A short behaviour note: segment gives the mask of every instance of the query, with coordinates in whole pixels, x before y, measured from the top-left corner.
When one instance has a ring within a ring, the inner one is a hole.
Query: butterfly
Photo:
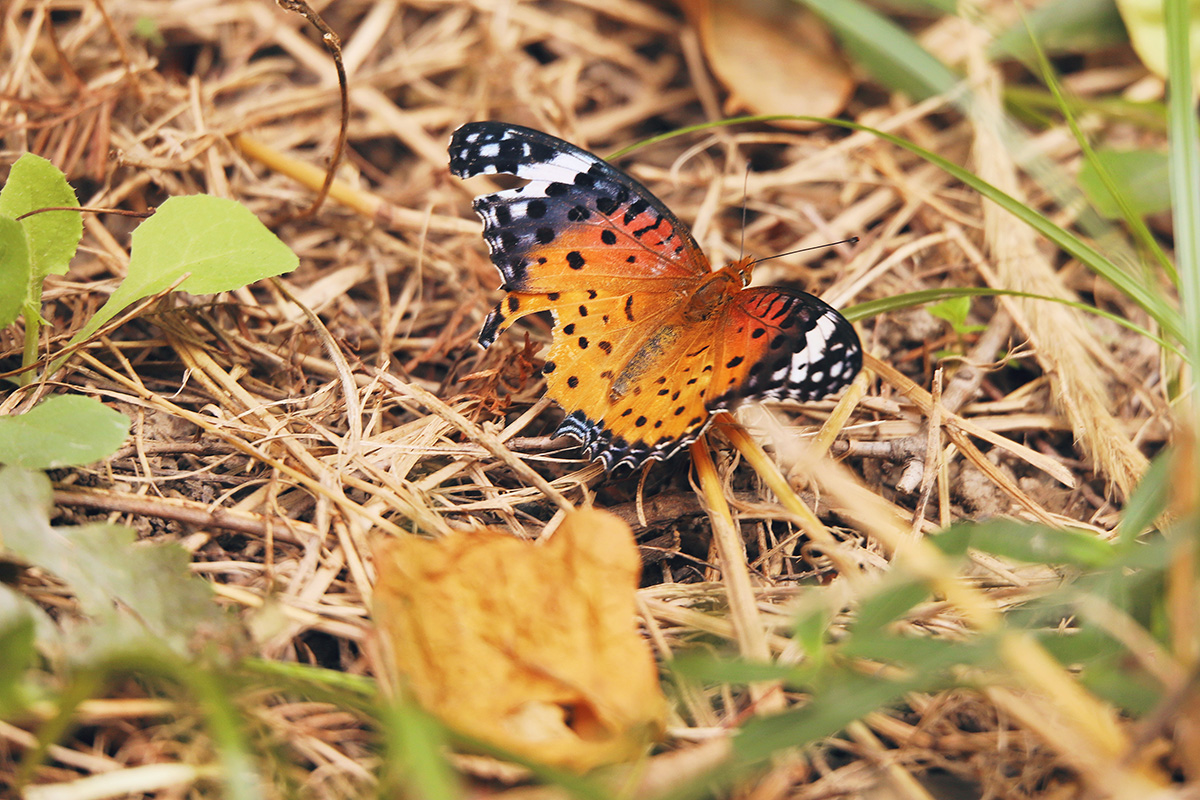
[[[580,440],[587,456],[610,470],[673,458],[702,433],[716,411],[729,410],[748,400],[774,399],[811,400],[829,395],[849,383],[862,367],[861,343],[851,324],[832,307],[808,293],[775,287],[748,287],[754,262],[749,256],[715,271],[685,226],[642,184],[598,157],[549,134],[501,122],[472,122],[457,129],[449,145],[450,171],[459,178],[501,173],[527,180],[525,185],[475,198],[473,208],[483,221],[483,233],[506,294],[485,320],[477,341],[486,348],[518,318],[549,310],[554,320],[552,343],[543,368],[548,393],[567,413],[554,435]]]

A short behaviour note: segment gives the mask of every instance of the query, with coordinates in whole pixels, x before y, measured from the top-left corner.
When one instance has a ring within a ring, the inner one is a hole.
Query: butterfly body
[[[548,393],[568,414],[556,433],[580,439],[587,453],[610,469],[674,457],[703,431],[714,411],[728,409],[750,399],[817,399],[847,384],[861,368],[861,346],[852,326],[830,306],[806,293],[772,287],[748,288],[753,262],[747,257],[715,271],[685,227],[639,182],[589,153],[544,133],[502,123],[470,123],[456,131],[450,145],[451,171],[460,177],[503,172],[528,180],[526,185],[476,198],[474,205],[507,294],[485,320],[478,341],[486,347],[518,318],[548,310],[554,319],[553,338],[544,369]]]

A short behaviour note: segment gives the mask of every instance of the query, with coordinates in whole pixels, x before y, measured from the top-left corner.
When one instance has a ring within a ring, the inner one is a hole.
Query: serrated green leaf
[[[4,327],[12,323],[18,316],[26,300],[30,280],[31,266],[25,234],[21,225],[14,220],[0,215],[0,327]]]
[[[18,466],[28,469],[47,469],[90,464],[115,452],[125,440],[130,424],[128,417],[104,405],[96,399],[77,395],[57,395],[47,399],[25,414],[0,418],[0,463]]]
[[[1166,210],[1171,207],[1169,184],[1168,158],[1166,154],[1149,150],[1096,150],[1095,155],[1114,180],[1133,213],[1142,216]],[[1092,161],[1086,160],[1077,177],[1080,188],[1098,212],[1112,219],[1123,218],[1122,210],[1105,185]]]
[[[7,181],[0,191],[0,215],[14,220],[23,214],[43,208],[78,208],[79,204],[74,191],[61,171],[48,160],[26,152],[13,164]],[[65,273],[82,237],[82,219],[79,211],[52,211],[32,215],[19,222],[25,232],[32,269],[30,277],[31,283],[39,283],[47,275]]]
[[[48,523],[52,487],[44,474],[9,467],[0,469],[0,506],[7,511],[3,527],[3,545],[12,556],[51,573],[69,586],[87,620],[67,628],[71,656],[82,661],[123,656],[137,658],[139,654],[168,652],[177,655],[189,655],[198,635],[218,638],[229,629],[226,616],[214,602],[209,584],[189,572],[190,555],[175,543],[147,546],[135,543],[135,532],[122,526],[101,524],[54,528]]]
[[[289,272],[298,265],[298,257],[245,207],[233,201],[205,195],[169,198],[153,216],[141,224],[132,234],[131,255],[126,278],[97,313],[72,339],[68,346],[85,340],[123,309],[136,301],[168,289],[184,278],[177,288],[195,293],[212,293],[232,290],[261,279]]]
[[[931,538],[932,542],[948,554],[961,554],[969,547],[999,556],[1029,563],[1064,564],[1087,567],[1101,566],[1112,563],[1117,553],[1113,545],[1090,534],[1078,531],[1053,529],[1047,526],[1023,523],[1014,520],[999,519],[978,523],[967,523],[955,525]]]

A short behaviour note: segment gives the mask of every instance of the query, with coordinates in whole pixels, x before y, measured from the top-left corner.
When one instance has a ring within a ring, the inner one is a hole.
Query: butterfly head
[[[750,257],[745,257],[724,267],[723,270],[727,270],[736,275],[739,282],[738,288],[744,288],[750,284],[755,263],[754,259]]]
[[[734,295],[748,285],[752,276],[753,260],[748,257],[727,265],[719,270],[710,273],[692,293],[685,311],[685,317],[690,323],[708,319],[721,312],[727,303],[733,299]]]

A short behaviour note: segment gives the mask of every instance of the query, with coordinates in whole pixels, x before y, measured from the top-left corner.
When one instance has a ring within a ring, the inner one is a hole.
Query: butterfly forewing
[[[678,284],[698,281],[711,267],[684,226],[643,185],[588,152],[537,131],[500,123],[482,122],[465,125],[455,132],[450,145],[450,171],[460,177],[500,173],[514,175],[529,182],[523,186],[476,198],[474,206],[484,223],[484,235],[507,290],[548,293],[561,289],[563,280],[609,294],[631,291],[672,292]]]

